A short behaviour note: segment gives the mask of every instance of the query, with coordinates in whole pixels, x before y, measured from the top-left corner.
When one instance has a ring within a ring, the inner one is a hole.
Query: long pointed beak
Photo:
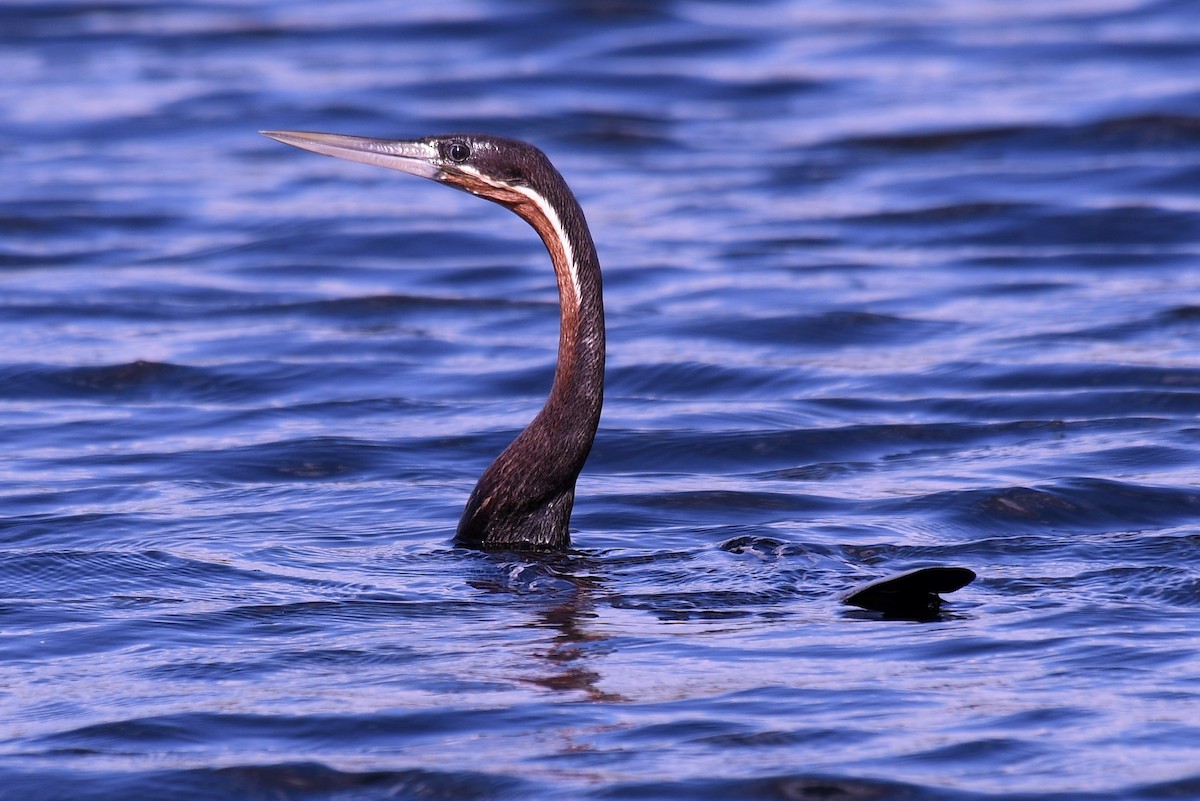
[[[439,153],[434,145],[419,141],[392,140],[336,134],[290,131],[260,131],[263,135],[289,145],[325,155],[383,167],[431,179],[437,179],[442,171],[438,165]]]

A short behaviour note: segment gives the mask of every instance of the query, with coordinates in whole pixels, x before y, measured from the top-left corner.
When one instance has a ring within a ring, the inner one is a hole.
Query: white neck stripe
[[[520,193],[530,199],[538,208],[550,223],[558,240],[562,247],[567,264],[569,275],[577,304],[582,302],[581,292],[575,255],[560,218],[556,211],[543,195],[527,187],[518,186],[496,181],[468,165],[457,165],[457,169],[470,174],[490,185]]]

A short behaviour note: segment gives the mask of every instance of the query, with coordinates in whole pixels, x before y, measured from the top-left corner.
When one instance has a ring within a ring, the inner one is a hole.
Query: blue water
[[[1200,35],[1195,4],[1184,0],[715,2],[681,0],[103,3],[9,0],[0,18],[0,799],[1180,799],[1200,796]],[[264,127],[407,137],[466,128],[527,138],[551,154],[587,210],[605,270],[610,362],[605,417],[579,488],[571,554],[539,559],[456,550],[449,540],[474,479],[541,405],[555,362],[557,299],[548,260],[532,231],[504,209],[414,178],[300,152],[256,135]],[[936,563],[979,572],[932,623],[889,620],[842,605],[840,594],[878,576]]]

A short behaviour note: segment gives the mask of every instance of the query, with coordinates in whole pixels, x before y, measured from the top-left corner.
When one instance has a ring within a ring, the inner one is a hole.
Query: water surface
[[[39,0],[0,8],[0,544],[0,798],[605,799],[1158,799],[1200,796],[1200,39],[1189,3],[1142,0],[952,3],[512,2],[93,4]],[[475,478],[540,406],[554,366],[557,327],[554,279],[534,233],[505,210],[417,179],[298,152],[257,136],[262,127],[403,136],[467,129],[527,137],[551,154],[586,208],[604,262],[610,339],[607,403],[595,449],[579,485],[572,553],[544,560],[456,550],[449,539]],[[842,592],[881,575],[933,564],[963,564],[981,575],[933,622],[890,621],[840,604]]]

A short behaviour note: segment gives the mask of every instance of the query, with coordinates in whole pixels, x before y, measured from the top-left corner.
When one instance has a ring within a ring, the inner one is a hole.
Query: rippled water
[[[1191,2],[724,2],[86,3],[39,0],[0,7],[0,476],[0,799],[501,799],[1200,799],[1200,38]],[[449,540],[473,480],[540,406],[554,365],[557,323],[553,276],[533,232],[506,211],[423,181],[291,150],[255,134],[262,127],[410,136],[467,128],[530,138],[552,155],[587,209],[605,268],[610,347],[607,405],[595,449],[579,485],[573,553],[537,560],[456,550]],[[980,573],[934,623],[887,620],[840,604],[843,591],[878,576],[929,564],[961,564]]]

